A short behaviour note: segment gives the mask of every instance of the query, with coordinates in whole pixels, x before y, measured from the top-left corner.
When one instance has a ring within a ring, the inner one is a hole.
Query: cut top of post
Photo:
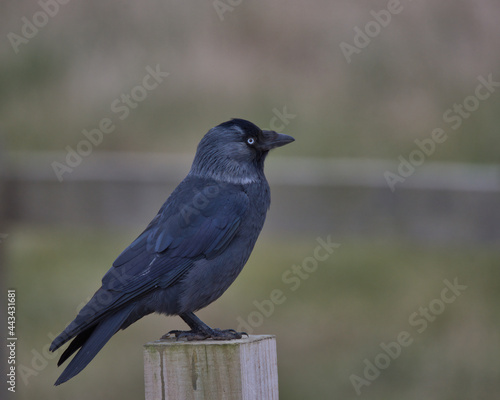
[[[178,341],[174,338],[147,343],[144,347],[145,371],[145,384],[146,400],[200,399],[261,400],[278,400],[278,378],[277,371],[276,338],[271,335],[252,335],[241,339],[222,341],[215,340],[193,341]]]

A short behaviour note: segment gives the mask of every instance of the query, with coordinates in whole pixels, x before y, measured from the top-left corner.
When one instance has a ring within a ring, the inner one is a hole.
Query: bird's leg
[[[191,329],[190,331],[172,330],[162,337],[163,338],[169,337],[173,335],[178,339],[181,338],[185,338],[190,341],[193,340],[203,340],[212,336],[213,330],[191,312],[189,313],[180,314],[180,316],[188,325]]]
[[[244,332],[238,332],[232,329],[223,330],[211,328],[202,321],[192,312],[187,312],[189,313],[180,314],[180,316],[188,325],[192,329],[188,331],[172,330],[162,337],[162,339],[167,338],[173,335],[178,339],[181,338],[185,338],[189,341],[210,339],[217,340],[222,340],[241,339],[243,334],[249,336]]]

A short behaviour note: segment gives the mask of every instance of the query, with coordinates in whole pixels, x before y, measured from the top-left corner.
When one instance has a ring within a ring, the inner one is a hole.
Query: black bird
[[[59,359],[58,366],[78,351],[55,383],[59,385],[80,373],[115,333],[153,312],[169,315],[179,315],[191,329],[190,331],[170,331],[177,338],[185,337],[189,340],[242,338],[242,333],[231,330],[212,329],[195,316],[194,312],[205,307],[221,296],[236,278],[247,261],[263,226],[270,203],[270,189],[263,170],[265,158],[270,150],[295,141],[291,136],[261,129],[252,123],[242,119],[232,119],[211,129],[200,142],[189,174],[176,188],[144,231],[120,254],[102,280],[102,285],[75,318],[51,344],[50,350],[54,351],[68,341],[74,339]]]

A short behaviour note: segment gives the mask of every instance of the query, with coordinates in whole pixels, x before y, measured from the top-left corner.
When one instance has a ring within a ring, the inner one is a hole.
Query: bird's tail
[[[62,384],[82,371],[115,333],[119,330],[127,318],[131,313],[134,307],[131,305],[120,310],[106,317],[97,324],[89,328],[77,335],[62,355],[58,363],[58,367],[75,352],[80,349],[59,377],[55,383],[56,386]]]

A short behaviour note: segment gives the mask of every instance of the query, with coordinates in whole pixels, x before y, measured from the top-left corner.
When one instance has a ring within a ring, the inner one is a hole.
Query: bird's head
[[[248,183],[255,182],[263,177],[263,167],[265,158],[270,150],[293,142],[294,137],[268,130],[262,130],[254,124],[246,120],[240,119],[232,119],[213,128],[203,137],[198,146],[197,151],[190,174],[213,179],[235,183]]]

